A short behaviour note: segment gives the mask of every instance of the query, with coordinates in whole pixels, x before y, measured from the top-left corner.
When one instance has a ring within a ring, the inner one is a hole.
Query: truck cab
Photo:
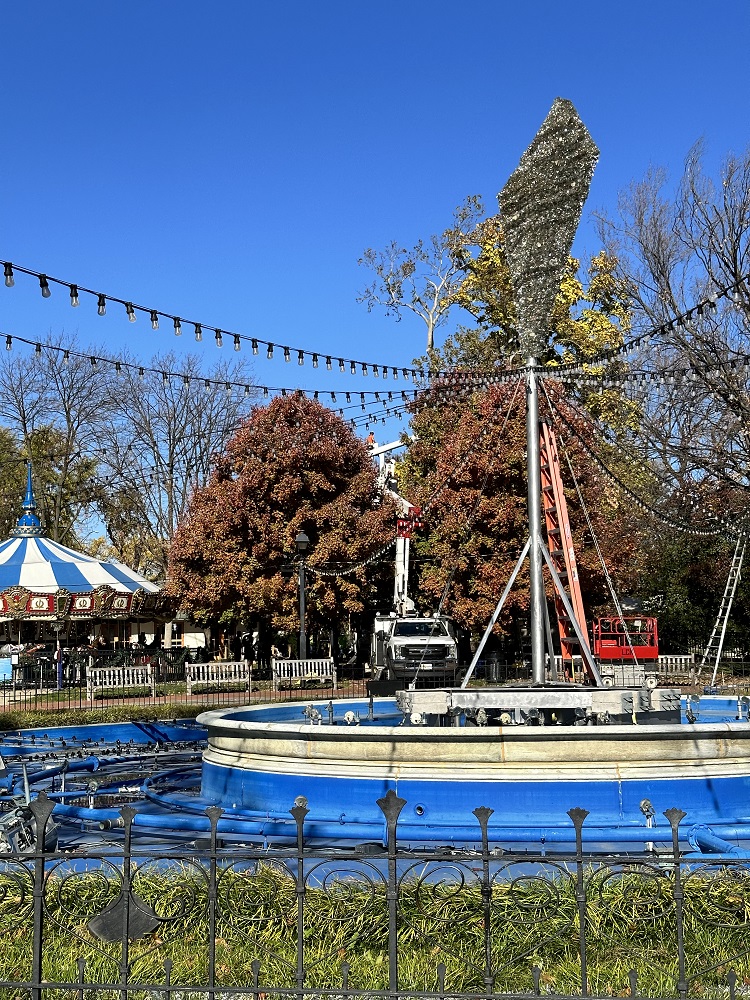
[[[371,665],[375,678],[410,681],[418,677],[427,681],[433,679],[439,682],[452,681],[458,664],[457,644],[453,622],[444,615],[422,616],[413,613],[405,616],[391,615],[376,615],[372,648]]]

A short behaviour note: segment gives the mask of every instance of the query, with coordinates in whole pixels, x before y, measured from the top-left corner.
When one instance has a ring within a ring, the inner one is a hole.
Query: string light
[[[238,334],[234,334],[234,350],[238,352],[241,350],[241,340]]]
[[[153,330],[159,330],[159,317],[157,311],[151,309],[150,316],[151,326]]]
[[[283,349],[284,361],[288,363],[290,362],[291,356],[289,348],[285,346]]]
[[[133,304],[128,302],[125,305],[128,321],[132,323],[136,322],[136,316]]]
[[[42,297],[47,298],[51,297],[51,292],[48,281],[47,276],[43,274],[39,275],[39,281]]]
[[[317,353],[313,353],[312,358],[312,367],[314,368],[318,368],[319,362]]]
[[[180,336],[182,333],[181,321],[179,317],[174,317],[173,323],[175,336]]]
[[[223,345],[223,338],[221,329],[215,329],[215,340],[217,348],[221,348]]]
[[[35,354],[39,356],[42,352],[42,347],[40,343],[35,344]]]
[[[195,342],[201,342],[203,338],[202,337],[202,328],[200,323],[194,323],[194,328]]]
[[[15,283],[12,264],[10,262],[6,262],[4,266],[4,274],[5,286],[9,288],[14,286]]]
[[[737,300],[741,300],[746,291],[745,283],[749,276],[744,276],[737,281],[726,287],[715,290],[712,295],[685,311],[682,315],[645,334],[641,334],[619,347],[606,350],[590,361],[589,365],[602,363],[618,356],[627,357],[629,351],[646,343],[648,337],[662,335],[679,320],[683,323],[691,320],[693,316],[702,316],[705,309],[712,311],[716,309],[716,303],[719,298],[732,296]],[[50,278],[35,270],[15,265],[16,272],[38,277],[43,296],[49,297],[49,281],[65,285],[70,288],[72,283],[56,278]],[[97,297],[99,314],[104,316],[106,299],[125,303],[122,298],[95,292],[76,283],[77,290]],[[7,286],[11,287],[14,275],[13,266],[10,262],[0,261],[3,265]],[[373,376],[380,375],[380,366],[356,361],[355,365],[366,364],[373,369]],[[402,369],[404,378],[417,378],[418,371]],[[429,379],[446,374],[429,370],[423,375]],[[167,315],[159,310],[151,310],[146,307],[133,305],[133,309],[141,309],[161,315]],[[562,366],[568,371],[581,370],[580,365]],[[311,351],[295,347],[298,352],[313,355]],[[391,368],[394,379],[398,377],[398,369]],[[344,361],[340,359],[340,371],[344,370]],[[382,376],[386,378],[387,370],[383,365]]]
[[[6,337],[6,350],[10,351],[11,349],[12,351],[12,338],[9,334]]]
[[[298,365],[303,366],[304,364],[304,352],[300,350],[299,352],[298,350]]]
[[[97,311],[99,316],[104,316],[106,313],[106,296],[102,294],[98,294],[98,298]]]
[[[79,295],[77,286],[74,284],[70,286],[70,296],[71,306],[75,308],[79,306]]]
[[[266,353],[267,359],[273,359],[274,345],[273,343],[267,343],[267,351]]]
[[[252,341],[252,354],[257,356],[259,351],[257,339],[253,338]]]

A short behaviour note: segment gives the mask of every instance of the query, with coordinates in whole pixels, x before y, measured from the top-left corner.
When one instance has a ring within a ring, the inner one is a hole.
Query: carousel
[[[42,682],[42,673],[53,673],[48,680],[60,687],[64,676],[68,680],[77,651],[125,651],[149,638],[153,643],[163,622],[171,617],[171,609],[158,586],[120,562],[100,560],[62,545],[46,536],[37,513],[29,462],[23,512],[9,538],[0,544],[0,675],[8,679]],[[30,671],[39,677],[25,676]]]

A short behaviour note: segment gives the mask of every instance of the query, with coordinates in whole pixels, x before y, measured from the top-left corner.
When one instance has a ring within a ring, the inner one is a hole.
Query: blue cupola
[[[22,505],[24,513],[18,520],[16,528],[11,532],[11,536],[16,537],[42,536],[44,532],[40,520],[34,512],[37,506],[34,498],[32,482],[32,468],[31,461],[27,461],[27,485],[26,494]]]

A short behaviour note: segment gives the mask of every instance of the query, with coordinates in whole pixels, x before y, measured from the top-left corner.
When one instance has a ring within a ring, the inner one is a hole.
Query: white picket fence
[[[337,676],[335,664],[333,658],[321,658],[297,660],[272,658],[271,663],[273,692],[277,692],[281,689],[289,689],[297,686],[303,687],[305,682],[318,681],[327,686],[337,689]]]

